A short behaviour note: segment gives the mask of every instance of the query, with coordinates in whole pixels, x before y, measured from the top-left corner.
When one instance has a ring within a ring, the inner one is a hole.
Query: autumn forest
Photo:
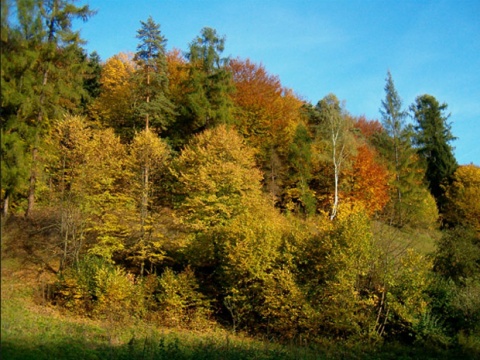
[[[374,344],[389,342],[463,351],[480,351],[480,166],[457,164],[448,106],[429,94],[419,94],[413,104],[403,104],[392,74],[386,69],[384,99],[378,99],[379,120],[350,115],[344,100],[331,93],[312,104],[301,98],[262,65],[240,57],[224,57],[225,37],[212,28],[204,27],[185,49],[166,50],[167,36],[151,16],[138,24],[136,50],[106,59],[85,52],[80,34],[73,30],[72,22],[95,16],[88,6],[76,6],[70,0],[2,1],[1,38],[1,164],[2,258],[20,254],[42,274],[42,295],[47,304],[73,316],[124,321],[137,318],[160,327],[199,330],[219,327],[283,343],[299,339],[310,344],[339,341]]]

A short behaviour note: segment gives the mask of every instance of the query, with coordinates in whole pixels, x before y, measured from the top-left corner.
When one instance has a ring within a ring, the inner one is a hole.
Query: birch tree
[[[334,197],[329,219],[333,220],[336,217],[340,200],[340,179],[342,171],[346,164],[350,155],[353,151],[353,138],[350,133],[353,126],[352,121],[347,117],[337,97],[333,94],[329,94],[317,103],[317,109],[319,113],[319,130],[323,136],[323,140],[327,143],[328,155],[334,171]]]

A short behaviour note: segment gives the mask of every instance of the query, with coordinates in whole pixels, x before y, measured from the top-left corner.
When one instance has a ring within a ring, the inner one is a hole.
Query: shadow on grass
[[[75,360],[83,359],[87,360],[94,359],[117,359],[134,360],[138,359],[187,360],[200,360],[263,359],[267,360],[272,359],[299,359],[284,351],[277,350],[231,347],[231,348],[219,346],[213,343],[200,343],[194,347],[181,345],[179,341],[155,341],[143,339],[119,346],[109,345],[97,345],[85,343],[52,343],[34,347],[27,344],[15,343],[10,341],[2,342],[1,358],[17,360],[24,359],[40,360],[69,359]]]
[[[311,348],[285,347],[271,346],[252,346],[248,344],[235,344],[227,342],[220,344],[214,340],[207,340],[186,344],[182,343],[177,336],[166,336],[157,338],[132,339],[128,344],[116,345],[101,344],[85,341],[72,341],[46,342],[40,345],[34,345],[20,341],[2,341],[1,348],[1,359],[11,360],[29,359],[38,360],[70,359],[74,360],[107,359],[116,359],[135,360],[139,359],[178,360],[288,360],[333,359],[363,359],[367,360],[380,359],[393,359],[397,360],[418,359],[424,360],[431,359],[456,359],[460,360],[479,359],[479,354],[453,349],[447,351],[429,350],[425,348],[387,345],[374,350],[348,349],[335,346],[337,350],[331,349],[327,351]]]

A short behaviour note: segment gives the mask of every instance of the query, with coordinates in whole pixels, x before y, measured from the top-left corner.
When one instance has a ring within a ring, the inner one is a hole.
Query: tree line
[[[428,94],[420,95],[407,110],[396,90],[391,72],[386,73],[385,97],[380,103],[381,121],[353,116],[333,93],[312,104],[301,99],[261,65],[239,58],[224,57],[225,38],[212,28],[204,27],[184,52],[166,49],[166,40],[152,16],[140,23],[136,53],[120,53],[102,62],[97,53],[86,55],[80,34],[72,29],[73,19],[87,20],[95,14],[86,6],[76,6],[69,0],[2,1],[1,38],[1,188],[3,232],[20,227],[27,249],[41,259],[57,277],[51,300],[74,311],[94,316],[140,317],[165,324],[197,327],[216,322],[254,333],[268,333],[280,339],[399,339],[403,341],[429,341],[442,347],[459,340],[459,334],[479,335],[480,305],[480,168],[474,164],[458,166],[453,153],[451,128],[447,106]],[[434,253],[425,255],[416,245],[420,242],[437,241]],[[58,259],[54,267],[46,259]]]

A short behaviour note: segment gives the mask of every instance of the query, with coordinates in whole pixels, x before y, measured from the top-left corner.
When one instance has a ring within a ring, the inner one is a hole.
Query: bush
[[[199,286],[193,272],[190,268],[186,268],[183,272],[176,274],[168,267],[158,280],[158,290],[157,299],[159,303],[159,311],[158,315],[164,325],[171,326],[186,326],[190,327],[194,326],[200,328],[207,326],[211,314],[209,301],[198,290]]]
[[[146,297],[142,290],[142,286],[135,285],[135,280],[133,275],[129,274],[123,269],[97,257],[89,256],[79,262],[73,267],[68,269],[60,275],[57,285],[57,290],[55,298],[56,302],[77,313],[97,316],[120,320],[128,316],[142,316],[146,310]]]
[[[463,283],[465,279],[476,275],[480,275],[480,241],[479,236],[473,228],[463,227],[456,227],[456,228],[445,231],[441,239],[437,245],[437,250],[434,263],[434,270],[446,278],[451,278],[457,283]]]

